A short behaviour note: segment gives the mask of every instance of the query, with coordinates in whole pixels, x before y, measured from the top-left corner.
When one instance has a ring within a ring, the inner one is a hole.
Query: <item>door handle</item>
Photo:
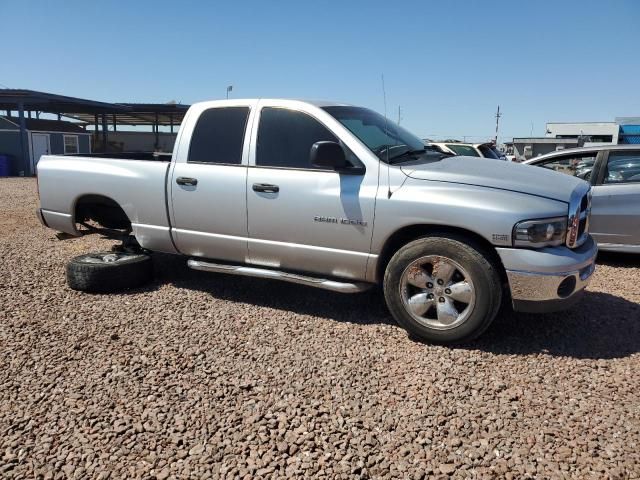
[[[186,177],[178,177],[175,182],[179,185],[192,186],[196,186],[198,182],[198,180],[194,178]]]
[[[279,191],[279,186],[270,184],[258,183],[254,183],[252,187],[253,190],[257,192],[274,193],[280,192]]]

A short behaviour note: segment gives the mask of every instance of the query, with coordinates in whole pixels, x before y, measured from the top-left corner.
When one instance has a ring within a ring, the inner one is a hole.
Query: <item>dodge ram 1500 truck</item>
[[[588,232],[591,197],[589,184],[579,179],[531,166],[438,153],[427,149],[420,139],[369,109],[336,103],[259,99],[203,102],[192,106],[184,118],[171,156],[42,156],[38,169],[41,223],[70,237],[96,231],[127,236],[140,250],[83,255],[66,266],[69,286],[81,290],[106,291],[139,283],[148,277],[149,252],[163,252],[184,255],[193,269],[276,279],[343,292],[358,292],[380,283],[391,314],[414,337],[441,343],[467,341],[485,331],[507,298],[515,310],[541,312],[565,308],[575,302],[592,277],[597,247]]]

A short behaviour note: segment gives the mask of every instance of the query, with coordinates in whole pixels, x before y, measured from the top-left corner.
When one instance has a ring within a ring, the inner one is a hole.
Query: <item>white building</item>
[[[585,141],[583,146],[588,146],[612,144],[618,144],[619,126],[617,122],[590,122],[568,123],[554,123],[546,123],[546,137],[558,139],[577,139],[583,137]]]

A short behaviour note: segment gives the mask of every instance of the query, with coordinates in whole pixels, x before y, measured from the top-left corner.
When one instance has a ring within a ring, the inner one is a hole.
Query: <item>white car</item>
[[[428,144],[437,147],[444,152],[456,155],[465,156],[480,157],[503,160],[506,160],[506,157],[498,151],[492,143],[482,143],[476,144],[456,142],[432,142]]]

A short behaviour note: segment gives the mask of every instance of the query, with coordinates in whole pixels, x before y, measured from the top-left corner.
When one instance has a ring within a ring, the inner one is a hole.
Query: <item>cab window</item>
[[[319,141],[338,141],[336,137],[324,126],[318,121],[306,113],[284,108],[266,107],[261,110],[259,125],[256,155],[256,165],[268,167],[302,168],[307,169],[319,169],[310,163],[310,153],[312,145]]]
[[[212,108],[204,111],[199,117],[193,132],[188,157],[188,163],[228,164],[239,165],[242,161],[242,152],[246,126],[249,113],[249,107],[228,107],[224,108]]]

